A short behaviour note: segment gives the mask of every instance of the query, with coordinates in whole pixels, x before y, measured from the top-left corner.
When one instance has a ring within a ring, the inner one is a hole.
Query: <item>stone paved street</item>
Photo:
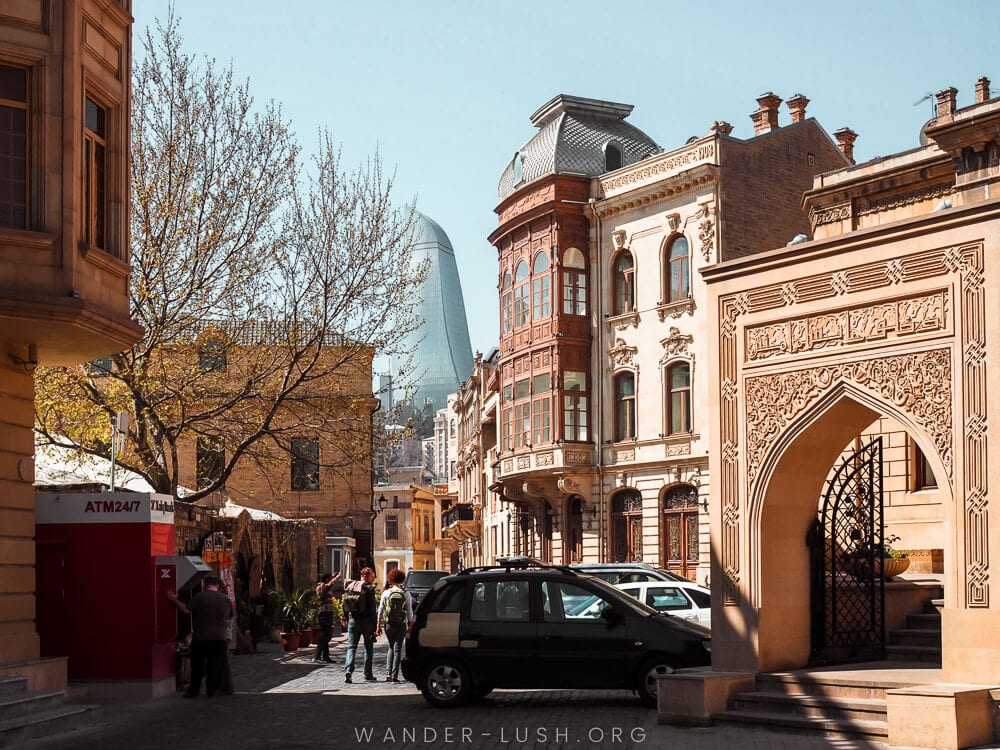
[[[697,750],[818,750],[822,748],[884,748],[876,744],[723,727],[682,728],[657,725],[655,712],[640,705],[631,693],[623,691],[501,691],[461,709],[441,710],[429,707],[411,683],[343,683],[343,637],[339,636],[332,645],[337,664],[324,667],[308,662],[313,650],[303,649],[293,657],[281,654],[278,645],[265,643],[257,654],[232,657],[236,695],[188,700],[172,696],[153,702],[126,704],[102,701],[97,723],[93,727],[44,741],[37,740],[21,746],[26,750],[107,750],[113,748],[152,750],[210,746],[253,749],[432,748],[464,748],[514,750],[525,748],[633,749],[690,748]],[[385,641],[376,642],[376,674],[382,677],[385,661]]]

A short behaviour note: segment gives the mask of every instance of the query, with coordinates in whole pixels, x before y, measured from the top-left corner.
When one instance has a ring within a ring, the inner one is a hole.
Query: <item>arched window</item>
[[[663,497],[664,526],[662,560],[668,570],[693,578],[699,562],[699,524],[698,491],[696,487],[689,485],[679,485],[668,490]]]
[[[682,362],[670,366],[667,370],[667,434],[689,433],[692,431],[691,422],[691,388],[690,367],[688,363]]]
[[[506,335],[512,328],[513,323],[512,292],[512,278],[509,269],[504,272],[501,291],[501,298],[502,310],[501,314],[502,324],[502,330]]]
[[[633,257],[628,251],[619,254],[614,263],[613,286],[613,315],[619,315],[635,311],[635,290]]]
[[[543,252],[536,255],[532,271],[532,320],[539,320],[550,315],[551,311],[550,290],[551,281],[549,271],[550,266],[548,254]]]
[[[521,183],[523,180],[523,165],[524,157],[519,153],[514,155],[513,165],[514,185]]]
[[[617,493],[612,500],[611,536],[612,546],[612,557],[615,562],[641,562],[643,557],[642,548],[642,498],[639,492],[633,488]]]
[[[674,302],[688,299],[690,295],[690,254],[688,242],[684,236],[678,236],[670,245],[667,255],[667,275],[666,284],[668,291],[667,301]]]
[[[514,328],[527,324],[530,320],[529,295],[529,272],[527,263],[522,260],[515,269],[513,298],[514,318]]]
[[[615,440],[620,441],[636,438],[636,406],[635,377],[633,372],[624,372],[617,375],[614,380],[615,404]]]
[[[586,286],[585,263],[583,253],[574,246],[566,250],[563,255],[562,291],[563,307],[563,313],[570,315],[586,315]]]
[[[613,142],[610,142],[605,145],[604,153],[605,157],[605,171],[608,172],[619,169],[624,165],[623,158],[623,154],[621,148]]]

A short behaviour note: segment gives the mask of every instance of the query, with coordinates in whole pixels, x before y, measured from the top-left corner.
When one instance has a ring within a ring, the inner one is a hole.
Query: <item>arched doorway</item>
[[[700,557],[699,541],[699,525],[698,488],[685,484],[672,487],[663,494],[662,507],[663,519],[661,563],[666,569],[695,580]]]
[[[617,562],[641,562],[643,558],[642,535],[642,496],[636,489],[626,489],[615,494],[611,503],[611,560]]]
[[[853,445],[858,435],[885,414],[900,422],[931,463],[935,474],[942,475],[947,471],[931,438],[909,416],[874,393],[840,381],[797,416],[762,455],[758,471],[751,473],[744,528],[740,529],[740,541],[746,545],[745,572],[747,585],[738,590],[727,584],[720,593],[724,611],[733,606],[740,608],[737,617],[713,619],[713,658],[717,651],[725,662],[760,672],[798,668],[809,664],[813,641],[813,621],[808,604],[812,593],[809,542],[816,520],[820,498],[825,494],[832,468],[841,465],[846,447]],[[941,540],[948,556],[947,539]]]
[[[567,511],[566,515],[567,519],[565,537],[565,560],[569,563],[578,563],[583,561],[583,527],[584,499],[578,495],[572,495],[566,501]]]

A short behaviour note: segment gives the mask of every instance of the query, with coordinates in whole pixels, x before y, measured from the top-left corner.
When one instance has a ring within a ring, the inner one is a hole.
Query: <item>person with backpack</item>
[[[401,587],[406,577],[402,570],[395,568],[388,573],[387,578],[389,584],[381,595],[377,613],[377,625],[376,635],[380,635],[384,629],[389,645],[385,681],[397,683],[402,653],[402,647],[408,626],[414,619],[411,595]]]
[[[361,570],[361,580],[348,581],[345,585],[342,600],[342,608],[348,619],[348,642],[345,659],[345,683],[351,683],[355,664],[355,655],[359,641],[363,639],[365,652],[364,675],[365,681],[376,681],[373,671],[373,650],[377,624],[377,614],[374,583],[376,579],[374,570],[368,566]]]
[[[313,663],[334,663],[330,656],[329,645],[332,635],[335,611],[333,597],[333,588],[336,582],[341,576],[341,571],[334,575],[328,571],[322,577],[315,590],[319,604],[318,622],[321,630],[321,636],[317,642],[316,649],[313,659]]]

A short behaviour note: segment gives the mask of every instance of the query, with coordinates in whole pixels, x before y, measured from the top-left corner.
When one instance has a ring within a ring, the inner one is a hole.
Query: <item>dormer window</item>
[[[617,143],[609,142],[604,146],[605,166],[605,171],[608,172],[620,169],[624,164],[623,153],[621,148]]]
[[[514,159],[513,165],[514,183],[519,185],[523,180],[523,164],[524,158],[520,153],[516,153]]]

